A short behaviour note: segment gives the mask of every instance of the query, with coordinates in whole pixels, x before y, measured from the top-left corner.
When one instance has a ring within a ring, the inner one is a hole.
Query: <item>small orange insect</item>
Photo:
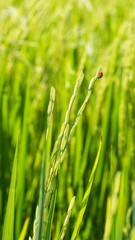
[[[98,77],[99,78],[103,77],[103,72],[99,72]]]

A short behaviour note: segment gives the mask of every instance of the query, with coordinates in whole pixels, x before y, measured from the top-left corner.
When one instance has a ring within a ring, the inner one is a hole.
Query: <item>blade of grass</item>
[[[114,184],[114,188],[113,193],[111,199],[110,208],[107,214],[106,222],[105,227],[104,236],[103,238],[104,240],[108,240],[110,236],[115,215],[117,210],[119,198],[119,192],[121,180],[121,172],[117,172],[116,176],[115,177]]]
[[[90,176],[88,185],[83,198],[81,205],[81,209],[80,209],[78,217],[76,223],[71,239],[72,240],[76,239],[79,232],[80,226],[83,218],[84,212],[85,212],[88,200],[91,190],[94,177],[98,162],[100,154],[102,142],[102,138],[101,137],[99,148],[95,162]]]
[[[56,200],[57,193],[57,189],[55,189],[53,194],[52,197],[49,210],[48,220],[47,224],[46,235],[44,239],[50,240],[51,238],[52,225],[54,213]]]
[[[39,213],[38,224],[37,235],[36,240],[40,240],[41,238],[41,234],[42,222],[43,210],[44,194],[44,190],[45,180],[44,182],[45,178],[45,152],[43,155],[42,165],[41,178],[41,184],[40,193],[39,208]]]
[[[30,82],[28,81],[27,83],[25,101],[24,113],[23,118],[22,137],[21,136],[20,156],[18,164],[18,168],[17,185],[17,203],[16,222],[16,239],[18,239],[20,234],[22,222],[22,213],[23,203],[25,191],[25,178],[27,161],[26,160],[27,149],[28,143],[27,145],[28,135],[28,120],[30,105]],[[30,74],[29,79],[31,76],[31,71],[28,73]]]
[[[6,169],[5,165],[5,161],[3,161],[3,159],[5,160],[4,145],[3,141],[4,137],[3,130],[3,117],[2,113],[3,107],[3,101],[4,85],[6,77],[6,72],[7,61],[8,49],[8,45],[5,45],[5,52],[3,57],[2,60],[0,74],[0,180],[1,178],[0,185],[0,232],[2,232],[2,225],[4,217],[4,203],[6,198],[5,195],[5,191],[4,191],[6,186],[5,181],[5,175]],[[1,238],[1,233],[0,236]]]
[[[24,240],[25,239],[28,227],[29,221],[30,220],[28,216],[26,219],[23,227],[21,233],[19,237],[19,240]]]
[[[11,182],[9,193],[7,206],[6,211],[4,223],[3,230],[3,238],[1,239],[6,240],[8,239],[13,240],[14,238],[14,225],[15,207],[15,203],[16,185],[17,172],[18,154],[18,148],[19,138],[19,134],[18,132],[18,137],[16,147],[15,155],[14,160],[12,173]]]

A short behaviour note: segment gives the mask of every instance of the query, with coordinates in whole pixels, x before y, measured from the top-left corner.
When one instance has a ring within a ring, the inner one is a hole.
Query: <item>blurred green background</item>
[[[19,157],[17,183],[15,229],[15,239],[18,239],[26,219],[29,217],[29,223],[26,232],[26,240],[32,233],[36,207],[38,203],[43,145],[47,123],[47,109],[49,101],[50,87],[54,86],[56,90],[56,98],[53,115],[54,119],[52,141],[52,147],[59,133],[79,72],[83,70],[85,77],[71,113],[70,123],[73,124],[76,113],[85,97],[90,79],[95,75],[97,69],[101,64],[104,76],[96,82],[90,101],[69,145],[63,165],[59,175],[58,192],[52,231],[52,239],[57,240],[71,199],[75,194],[76,202],[65,239],[70,239],[78,213],[80,205],[98,149],[101,134],[103,130],[103,140],[100,158],[87,208],[82,223],[78,239],[87,240],[102,239],[104,235],[107,210],[114,186],[116,172],[121,171],[121,181],[116,210],[113,215],[113,220],[109,240],[131,239],[131,233],[135,227],[135,115],[135,81],[134,77],[135,63],[135,2],[131,0],[117,1],[82,0],[74,1],[52,0],[48,1],[42,0],[37,1],[33,0],[26,1],[0,0],[0,7],[0,233],[2,229],[7,201],[18,129],[20,132]]]

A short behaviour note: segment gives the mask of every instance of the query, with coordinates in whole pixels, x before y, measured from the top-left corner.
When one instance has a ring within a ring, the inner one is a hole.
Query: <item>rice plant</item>
[[[72,0],[67,2],[62,0],[38,1],[32,0],[28,1],[24,0],[1,0],[0,5],[0,239],[18,240],[29,239],[51,239],[56,240],[63,239],[67,240],[74,239],[92,240],[99,239],[126,240],[135,238],[135,143],[135,81],[134,77],[135,61],[134,1],[91,1],[87,0],[79,1]],[[96,69],[102,64],[102,69]]]

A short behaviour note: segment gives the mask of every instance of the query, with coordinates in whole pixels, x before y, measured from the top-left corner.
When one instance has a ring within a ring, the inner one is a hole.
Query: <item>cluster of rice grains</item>
[[[63,162],[67,147],[68,144],[74,133],[76,127],[82,115],[88,101],[91,95],[93,86],[97,79],[102,77],[103,73],[100,71],[101,67],[97,71],[96,76],[92,78],[88,87],[88,91],[83,103],[78,112],[73,125],[70,129],[69,123],[70,115],[71,110],[77,94],[79,88],[83,80],[84,76],[83,72],[81,71],[76,83],[73,94],[70,100],[64,123],[62,125],[60,133],[56,142],[55,142],[53,150],[51,155],[49,146],[49,154],[48,151],[48,144],[50,145],[51,134],[48,134],[52,131],[53,111],[54,104],[55,98],[55,89],[52,87],[51,89],[49,107],[48,105],[48,114],[46,140],[45,147],[46,151],[45,156],[49,156],[46,159],[47,163],[46,164],[48,171],[47,173],[44,169],[46,175],[44,179],[46,179],[45,185],[45,189],[44,193],[42,197],[42,208],[42,212],[40,216],[38,206],[36,212],[36,218],[34,222],[33,237],[32,239],[35,240],[38,232],[38,239],[47,239],[48,233],[48,227],[49,217],[53,217],[49,215],[51,206],[51,202],[54,195],[57,191],[57,187],[58,175],[60,167]],[[58,239],[62,240],[64,237],[69,219],[70,217],[72,208],[74,203],[75,197],[72,197],[71,201],[63,227],[61,231],[60,238]],[[99,154],[99,150],[98,154],[90,179],[89,188],[88,186],[87,192],[84,197],[84,201],[89,196],[93,180],[93,176],[98,162]],[[75,232],[73,234],[72,239],[75,239],[81,222],[79,218]],[[40,226],[38,223],[38,219],[42,218],[42,222]],[[81,211],[81,219],[82,219],[87,203],[85,203],[85,207],[83,213],[83,215]],[[28,238],[31,239],[31,237]],[[55,208],[55,203],[54,206]],[[52,213],[53,216],[53,212]]]

